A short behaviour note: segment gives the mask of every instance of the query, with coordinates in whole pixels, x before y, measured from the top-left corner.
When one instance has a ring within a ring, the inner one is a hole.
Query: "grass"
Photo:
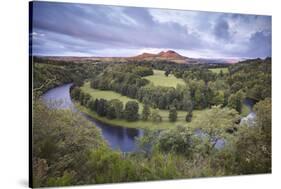
[[[144,77],[144,78],[149,80],[150,82],[156,86],[172,87],[176,88],[177,85],[185,85],[185,82],[181,79],[176,78],[173,74],[169,74],[168,76],[165,76],[164,71],[158,70],[153,70],[154,74],[155,75],[149,76]]]
[[[141,107],[142,105],[142,104],[136,100],[122,95],[118,93],[113,91],[105,90],[94,89],[90,87],[90,82],[86,82],[81,88],[81,90],[91,95],[94,99],[98,99],[102,98],[107,100],[118,99],[124,103],[124,104],[128,102],[129,101],[134,101],[138,102]]]
[[[105,117],[101,117],[96,114],[96,112],[94,112],[85,107],[80,105],[76,102],[76,107],[81,111],[100,121],[108,124],[113,125],[121,126],[131,128],[139,128],[146,129],[144,128],[157,129],[166,129],[175,127],[177,125],[184,125],[189,124],[185,121],[185,117],[187,113],[184,111],[177,111],[178,118],[176,122],[170,122],[168,117],[169,115],[169,111],[167,110],[159,110],[159,114],[160,114],[162,118],[162,122],[158,123],[156,123],[150,120],[146,121],[138,120],[139,121],[130,122],[123,119],[109,119]],[[125,103],[132,100],[138,102],[140,108],[139,109],[139,114],[141,114],[143,108],[143,104],[140,102],[134,99],[130,98],[126,96],[123,96],[118,93],[111,91],[107,91],[96,89],[91,88],[89,82],[86,82],[81,88],[81,90],[91,95],[93,99],[98,99],[102,98],[108,100],[117,99],[121,100],[124,104],[125,106]],[[196,119],[197,116],[202,113],[203,110],[195,110],[197,111],[193,111],[193,119]]]
[[[219,74],[221,70],[225,75],[225,73],[229,73],[229,72],[228,68],[212,68],[208,70],[213,71],[211,72],[215,73]]]

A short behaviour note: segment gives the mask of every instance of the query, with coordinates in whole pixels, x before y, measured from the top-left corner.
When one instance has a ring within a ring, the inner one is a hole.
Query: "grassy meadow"
[[[210,68],[209,70],[213,72],[214,73],[215,73],[219,74],[221,71],[225,74],[229,73],[229,72],[228,68]]]
[[[153,75],[144,77],[144,78],[148,80],[153,84],[156,86],[171,87],[176,87],[178,85],[185,85],[184,81],[181,79],[176,78],[173,74],[169,74],[168,76],[165,76],[165,71],[159,70],[153,70],[154,74]]]
[[[176,126],[177,125],[181,125],[186,124],[185,117],[187,113],[188,112],[182,111],[177,111],[177,116],[178,118],[176,122],[170,122],[169,119],[169,110],[159,110],[159,114],[162,118],[162,122],[160,123],[156,123],[152,121],[144,121],[140,120],[132,122],[124,120],[116,119],[109,119],[105,117],[98,116],[97,113],[92,111],[87,108],[76,103],[77,108],[98,120],[112,125],[116,125],[131,128],[144,128],[159,129],[172,128]],[[118,99],[122,101],[125,105],[128,101],[136,101],[139,105],[139,114],[141,114],[143,109],[143,104],[135,99],[133,99],[129,97],[121,95],[119,93],[112,91],[108,91],[90,88],[90,82],[85,82],[81,89],[84,92],[90,94],[93,99],[100,99],[102,98],[107,100]],[[197,110],[193,112],[195,118],[199,113],[205,110]],[[150,110],[153,111],[153,109]]]

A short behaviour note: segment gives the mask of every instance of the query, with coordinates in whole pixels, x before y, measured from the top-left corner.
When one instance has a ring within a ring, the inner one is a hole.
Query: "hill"
[[[129,58],[130,60],[141,61],[162,60],[166,60],[171,61],[177,63],[183,64],[187,63],[191,63],[191,61],[192,59],[181,55],[178,53],[172,50],[167,50],[169,51],[162,51],[156,54],[148,53],[143,53],[139,55],[135,56]],[[192,63],[194,63],[193,61]]]

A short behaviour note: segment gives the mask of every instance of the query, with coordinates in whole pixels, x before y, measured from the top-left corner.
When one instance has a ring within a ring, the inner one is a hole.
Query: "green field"
[[[221,70],[225,75],[225,73],[229,73],[229,72],[228,68],[213,68],[209,69],[209,70],[215,73],[219,74]]]
[[[105,117],[101,117],[99,116],[94,112],[76,103],[76,105],[78,109],[100,121],[113,125],[124,126],[124,127],[135,128],[142,128],[161,129],[165,129],[174,127],[177,125],[184,125],[188,123],[185,121],[185,117],[187,113],[184,111],[177,111],[178,117],[177,121],[175,122],[170,122],[168,117],[169,115],[169,111],[167,110],[159,110],[159,114],[160,114],[162,118],[162,122],[161,123],[157,123],[150,121],[146,121],[138,120],[140,121],[130,122],[125,120],[115,119],[110,120]],[[134,99],[130,98],[126,96],[123,96],[118,93],[111,91],[107,91],[95,89],[91,88],[89,82],[86,82],[81,88],[82,91],[87,93],[91,95],[93,99],[98,99],[102,98],[108,100],[117,99],[121,100],[124,104],[125,106],[125,103],[131,100],[138,102],[139,104],[140,109],[139,110],[139,114],[141,114],[143,108],[143,104],[140,102]],[[203,110],[199,111],[193,111],[193,118],[196,119],[197,115],[200,114]]]
[[[118,99],[124,103],[124,104],[132,100],[138,102],[141,107],[140,107],[142,110],[142,104],[137,101],[137,100],[130,98],[126,96],[124,96],[118,93],[113,91],[105,90],[94,89],[90,87],[90,82],[86,82],[80,89],[86,93],[90,94],[94,99],[98,99],[102,98],[107,100]]]
[[[155,75],[149,76],[147,76],[143,78],[147,79],[156,86],[172,87],[176,87],[178,85],[185,85],[185,82],[181,79],[176,78],[173,74],[169,74],[168,77],[164,74],[165,72],[161,70],[153,70],[154,74]]]

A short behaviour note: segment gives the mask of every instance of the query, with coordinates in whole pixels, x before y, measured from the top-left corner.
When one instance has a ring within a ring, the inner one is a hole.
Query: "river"
[[[47,104],[50,108],[65,109],[70,109],[73,111],[77,111],[99,128],[101,129],[103,138],[107,141],[111,148],[116,150],[118,149],[123,152],[132,152],[138,150],[135,138],[143,135],[143,131],[140,129],[129,128],[114,126],[108,124],[102,123],[83,113],[78,111],[75,107],[71,99],[70,94],[70,88],[73,84],[65,84],[51,89],[42,95],[43,102]]]
[[[101,129],[103,137],[107,141],[111,148],[116,150],[118,149],[123,152],[132,152],[138,149],[135,138],[143,135],[143,130],[140,129],[128,128],[118,126],[114,126],[104,123],[100,122],[85,114],[76,109],[71,99],[70,94],[70,88],[73,84],[66,84],[59,86],[52,89],[43,94],[42,98],[45,103],[51,108],[64,109],[70,109],[77,112],[81,113],[84,117],[93,123],[99,128]],[[253,110],[254,101],[250,99],[245,99],[243,103],[250,108],[250,112],[247,116],[242,118],[240,124],[246,124],[249,126],[253,126],[256,116]],[[225,145],[225,140],[219,139],[216,144],[215,147],[219,149]],[[201,136],[202,132],[198,129],[195,133],[196,135]]]

